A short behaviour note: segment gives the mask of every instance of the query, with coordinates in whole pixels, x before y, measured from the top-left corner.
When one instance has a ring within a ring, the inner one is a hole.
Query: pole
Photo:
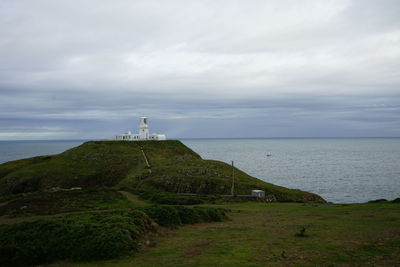
[[[236,195],[234,193],[234,183],[235,179],[234,166],[234,161],[232,161],[232,181],[231,194],[232,196]]]

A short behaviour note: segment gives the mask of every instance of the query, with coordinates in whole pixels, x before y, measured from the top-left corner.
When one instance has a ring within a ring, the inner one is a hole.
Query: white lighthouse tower
[[[140,116],[140,120],[139,131],[140,139],[145,140],[149,139],[149,131],[147,121],[147,117],[142,116],[141,118]]]

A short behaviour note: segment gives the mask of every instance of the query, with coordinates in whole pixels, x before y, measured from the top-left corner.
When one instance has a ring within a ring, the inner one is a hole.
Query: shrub
[[[149,200],[158,204],[175,205],[192,205],[208,203],[214,203],[216,200],[221,199],[221,196],[215,195],[188,195],[171,193],[171,192],[149,190],[135,189],[125,188],[123,189],[133,193],[137,195],[142,199]]]
[[[368,201],[368,203],[379,203],[388,202],[388,200],[386,199],[378,199],[374,200]]]
[[[224,210],[220,209],[211,208],[207,207],[194,207],[193,210],[195,210],[197,213],[202,219],[202,221],[207,222],[218,221],[222,221],[226,219],[227,219],[226,215]]]
[[[172,206],[162,205],[156,205],[152,206],[142,207],[138,209],[142,211],[145,213],[159,225],[174,228],[182,224],[179,214],[176,207]]]
[[[30,222],[23,222],[0,227],[0,266],[21,266],[41,264],[57,260],[67,259],[76,261],[85,260],[97,260],[114,258],[137,249],[141,238],[144,234],[155,230],[156,223],[160,225],[175,228],[182,224],[190,224],[200,222],[220,221],[226,218],[224,210],[205,207],[188,208],[183,206],[155,205],[138,208],[130,212],[120,211],[104,214],[79,215],[66,218],[43,219]]]
[[[27,263],[34,265],[59,259],[84,260],[105,259],[113,258],[136,249],[138,245],[138,239],[141,233],[151,227],[140,225],[136,225],[135,221],[140,220],[147,223],[145,215],[137,213],[135,217],[131,217],[116,214],[110,215],[82,215],[64,219],[44,219],[31,222],[25,222],[4,226],[0,228],[0,265],[27,265]],[[142,219],[138,218],[142,215]]]
[[[200,207],[188,208],[183,206],[161,205],[154,205],[141,208],[138,208],[147,214],[156,222],[160,225],[175,228],[182,224],[192,224],[200,222],[205,222],[222,221],[227,219],[226,215],[224,210],[220,209],[213,208],[207,207]]]
[[[196,211],[195,209],[191,209],[181,206],[177,206],[175,207],[177,211],[181,221],[184,224],[192,224],[197,223],[201,221],[200,215]]]
[[[295,236],[300,237],[305,237],[307,236],[305,232],[306,232],[306,228],[304,226],[299,230],[300,231],[296,233]]]

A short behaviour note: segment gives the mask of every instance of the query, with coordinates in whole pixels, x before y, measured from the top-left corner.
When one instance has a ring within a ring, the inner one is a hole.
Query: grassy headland
[[[60,188],[66,189],[76,187],[87,188],[97,186],[139,188],[143,190],[155,190],[176,193],[214,194],[230,194],[232,166],[222,162],[210,160],[204,160],[196,153],[178,141],[169,140],[167,141],[147,141],[135,142],[113,141],[91,141],[56,155],[43,156],[13,161],[0,165],[0,195],[5,195],[48,190]],[[249,194],[252,189],[265,190],[270,199],[278,201],[301,202],[325,201],[317,195],[299,190],[290,189],[270,184],[250,176],[235,168],[235,176],[236,180],[235,189],[235,194]]]

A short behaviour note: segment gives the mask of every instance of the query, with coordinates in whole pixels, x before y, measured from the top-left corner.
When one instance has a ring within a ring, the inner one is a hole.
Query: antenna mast
[[[233,196],[235,195],[234,192],[235,174],[234,169],[234,161],[232,161],[232,180],[231,195]]]

